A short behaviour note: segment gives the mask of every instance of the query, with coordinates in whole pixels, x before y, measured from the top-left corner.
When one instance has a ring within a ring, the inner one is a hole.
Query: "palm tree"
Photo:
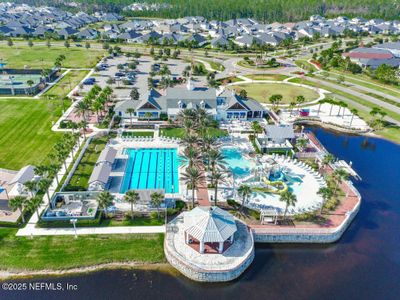
[[[288,211],[289,206],[295,206],[296,202],[297,202],[297,198],[295,194],[289,190],[285,190],[287,191],[282,192],[280,196],[280,201],[285,202],[286,205],[284,213],[283,219],[286,219],[287,209]]]
[[[292,103],[291,101],[289,106],[290,110],[290,116],[292,116],[292,114],[293,110],[296,105],[296,102],[292,101]]]
[[[150,112],[145,112],[144,116],[147,120],[149,124],[150,118],[152,118],[152,113]]]
[[[317,194],[321,196],[323,200],[321,204],[320,213],[321,214],[322,214],[323,208],[325,204],[333,195],[333,194],[332,190],[328,187],[322,187],[318,190]]]
[[[157,209],[157,215],[159,219],[159,210],[160,206],[164,199],[164,195],[158,192],[154,192],[150,195],[151,199],[151,205]]]
[[[219,171],[215,171],[210,174],[209,179],[214,188],[214,200],[215,206],[217,206],[217,202],[218,188],[219,183],[226,183],[226,174]]]
[[[242,196],[241,210],[242,210],[248,198],[251,194],[252,192],[252,188],[250,186],[246,185],[240,185],[238,189],[238,194],[241,198]]]
[[[100,193],[99,193],[96,199],[99,207],[102,209],[104,217],[106,218],[106,211],[107,207],[111,206],[113,202],[114,197],[108,191],[104,191]]]
[[[138,100],[140,95],[139,94],[138,90],[137,88],[133,88],[130,93],[130,96],[132,100]]]
[[[93,102],[91,107],[92,109],[96,114],[96,120],[98,124],[100,123],[99,118],[99,110],[100,112],[103,108],[103,103],[100,97],[98,98]]]
[[[191,167],[195,166],[196,165],[200,162],[201,158],[201,156],[199,152],[196,148],[192,146],[189,146],[185,148],[184,153],[184,157],[188,162],[188,166]]]
[[[258,121],[253,121],[251,125],[251,127],[253,131],[256,138],[258,137],[258,134],[262,132],[262,127]]]
[[[88,109],[88,107],[87,103],[83,101],[79,101],[75,106],[75,112],[78,117],[81,117],[82,115],[83,120],[86,121],[86,113]]]
[[[52,182],[51,179],[47,178],[43,178],[39,180],[38,185],[40,191],[45,192],[46,192],[47,197],[49,202],[50,202],[49,188],[50,188]]]
[[[34,83],[33,80],[28,80],[27,83],[30,89],[29,94],[32,94],[32,87]]]
[[[326,166],[334,162],[335,158],[331,153],[327,153],[324,157],[322,161],[322,165],[325,166]]]
[[[20,212],[23,223],[25,223],[25,219],[23,211],[24,208],[27,204],[27,198],[23,196],[17,196],[15,197],[10,199],[8,203],[8,204],[12,211],[14,211],[19,210]]]
[[[24,185],[26,189],[29,193],[31,198],[34,197],[34,193],[36,192],[37,186],[37,182],[33,180],[29,181],[28,181],[24,183]]]
[[[330,116],[331,116],[332,110],[335,104],[336,105],[337,104],[336,101],[335,101],[331,99],[327,100],[327,103],[331,104],[329,115]]]
[[[339,186],[343,181],[348,179],[349,175],[346,170],[342,168],[337,168],[332,174],[332,178],[335,182],[336,183],[335,188],[333,192],[336,195],[337,190]]]
[[[296,97],[296,103],[298,104],[298,108],[299,108],[301,104],[305,102],[305,97],[301,95],[300,95]]]
[[[358,114],[358,110],[354,108],[349,111],[352,113],[352,117],[351,118],[349,127],[353,126],[352,125],[353,120],[354,116],[356,116]]]
[[[47,165],[37,165],[36,167],[35,165],[34,171],[35,175],[41,176],[42,177],[46,175],[48,173],[49,169]]]
[[[124,196],[124,200],[129,203],[130,203],[131,207],[131,216],[132,220],[134,219],[133,206],[135,204],[140,200],[140,197],[137,191],[133,190],[128,190]]]
[[[308,144],[308,140],[304,138],[300,138],[296,140],[296,146],[301,149],[301,151],[305,150],[303,149],[306,148]]]
[[[187,133],[182,137],[181,142],[185,147],[192,147],[196,145],[199,141],[199,138],[194,134],[191,133]]]
[[[209,154],[208,152],[209,164],[211,165],[211,169],[212,171],[216,171],[216,168],[224,168],[226,164],[225,158],[226,160],[226,158],[219,150],[215,149],[210,149]]]
[[[60,169],[60,165],[57,163],[51,163],[49,166],[49,172],[51,177],[55,177],[56,179],[57,185],[59,185],[58,172]]]
[[[317,116],[319,116],[320,112],[320,111],[322,104],[327,103],[327,100],[323,99],[324,100],[319,100],[318,103],[319,104],[318,109]]]
[[[130,119],[131,127],[133,126],[133,114],[135,113],[135,109],[133,108],[128,108],[126,111],[126,113],[130,115]]]
[[[78,123],[79,128],[82,129],[83,135],[84,135],[84,139],[86,140],[86,136],[87,122],[84,120],[82,120],[82,121]]]
[[[203,179],[203,176],[197,168],[193,167],[189,167],[185,169],[187,170],[182,174],[182,179],[188,187],[189,185],[192,190],[192,204],[193,208],[195,204],[195,199],[194,194],[195,196],[195,190]]]
[[[40,207],[43,203],[43,198],[39,196],[36,196],[28,200],[28,207],[31,212],[36,211],[38,219],[40,219],[39,209]]]

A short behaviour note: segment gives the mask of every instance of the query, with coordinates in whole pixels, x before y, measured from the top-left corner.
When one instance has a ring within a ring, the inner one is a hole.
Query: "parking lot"
[[[124,85],[121,79],[110,85],[113,89],[117,99],[124,99],[129,98],[130,92],[133,87],[136,87],[141,95],[145,94],[148,90],[148,79],[152,64],[156,63],[161,65],[166,63],[171,73],[171,77],[175,77],[177,78],[181,77],[185,67],[189,65],[189,63],[178,59],[168,59],[168,61],[155,61],[151,56],[143,56],[137,60],[139,63],[135,72],[135,78],[132,85]],[[134,58],[129,58],[125,56],[118,56],[100,63],[104,63],[108,65],[108,68],[94,73],[92,77],[96,79],[95,83],[103,88],[107,85],[107,80],[110,78],[115,78],[115,73],[122,72],[116,67],[120,64],[128,63],[134,60]],[[206,80],[204,76],[194,78],[198,85],[202,85],[206,84]],[[84,85],[83,90],[85,92],[89,91],[92,85]],[[155,79],[160,79],[159,75],[152,77]]]

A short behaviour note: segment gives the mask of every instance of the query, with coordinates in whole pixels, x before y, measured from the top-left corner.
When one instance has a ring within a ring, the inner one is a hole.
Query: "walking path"
[[[211,206],[211,204],[209,200],[208,190],[206,177],[206,173],[204,167],[204,165],[202,165],[198,167],[203,176],[201,181],[198,187],[196,192],[198,205],[201,206]]]
[[[38,99],[45,93],[50,89],[56,84],[70,72],[70,69],[66,69],[66,71],[54,81],[50,83],[46,86],[46,88],[41,91],[36,95],[32,98]]]

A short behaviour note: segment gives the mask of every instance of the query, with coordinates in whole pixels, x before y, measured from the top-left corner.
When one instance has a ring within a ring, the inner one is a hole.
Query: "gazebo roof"
[[[227,212],[217,207],[197,207],[191,211],[184,214],[184,222],[185,232],[201,242],[224,242],[238,230],[233,216]]]

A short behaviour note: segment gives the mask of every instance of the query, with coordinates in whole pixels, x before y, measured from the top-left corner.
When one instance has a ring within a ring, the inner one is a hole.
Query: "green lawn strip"
[[[210,60],[204,60],[210,64],[211,68],[217,71],[224,71],[225,69],[225,67],[220,63]]]
[[[246,68],[255,69],[253,70],[264,69],[275,69],[280,67],[280,65],[278,64],[274,66],[264,65],[256,66],[251,64],[245,60],[241,60],[236,64],[239,66]]]
[[[397,87],[393,85],[388,85],[380,82],[369,77],[365,75],[359,74],[356,75],[341,71],[336,70],[335,71],[331,71],[327,72],[332,76],[332,74],[336,78],[342,75],[344,76],[346,81],[373,89],[389,94],[396,97],[400,97],[400,88]]]
[[[290,82],[300,83],[320,88],[322,87],[324,89],[341,96],[345,97],[358,103],[369,108],[378,107],[378,105],[357,97],[351,94],[326,86],[323,84],[316,83],[309,81],[304,82],[304,80],[299,78],[295,78],[290,80]],[[380,107],[382,110],[386,112],[388,116],[392,118],[400,121],[400,114],[398,114],[394,112],[384,108]]]
[[[160,130],[160,134],[161,136],[177,138],[182,138],[185,134],[186,132],[184,128],[161,128]],[[208,134],[215,137],[219,137],[226,136],[228,135],[227,131],[216,128],[209,127],[208,129],[207,127],[207,134]]]
[[[154,132],[152,131],[137,131],[133,132],[129,131],[124,131],[122,135],[124,137],[152,137],[154,136]]]
[[[262,103],[270,103],[269,100],[270,97],[275,94],[279,94],[283,96],[281,104],[289,104],[290,102],[295,101],[296,97],[300,95],[304,96],[307,102],[314,100],[318,98],[318,93],[313,90],[299,86],[292,85],[283,83],[246,83],[238,85],[228,87],[234,89],[238,92],[243,89],[246,90],[248,97],[252,98]]]
[[[1,58],[7,63],[6,68],[14,68],[23,69],[26,65],[33,69],[53,68],[56,58],[60,55],[64,55],[66,58],[62,66],[68,68],[89,68],[94,67],[101,58],[103,56],[104,50],[98,50],[72,47],[68,49],[64,47],[57,46],[53,46],[49,48],[45,46],[36,46],[30,47],[19,44],[12,47],[5,45],[0,45]]]
[[[51,152],[52,147],[61,137],[63,133],[56,133],[51,131],[52,122],[55,122],[61,115],[61,102],[57,100],[19,99],[14,99],[0,98],[0,128],[1,132],[0,141],[0,168],[4,168],[17,170],[28,164],[37,164],[41,163],[45,156]],[[65,103],[66,108],[69,103]]]
[[[0,261],[0,269],[5,270],[41,270],[46,269],[55,270],[81,267],[114,262],[124,262],[157,263],[165,261],[163,249],[163,234],[142,234],[94,235],[80,236],[76,239],[71,236],[49,236],[29,238],[15,236],[17,229],[0,228],[0,255],[2,259]]]
[[[82,191],[87,190],[88,186],[88,182],[96,162],[101,152],[105,147],[109,138],[107,135],[102,137],[93,139],[82,158],[70,181],[66,187],[65,186],[65,191]]]
[[[245,75],[245,78],[246,77],[253,80],[265,80],[278,81],[282,81],[287,78],[289,78],[288,76],[280,74],[252,74],[248,75]]]
[[[310,63],[306,60],[296,60],[295,63],[298,67],[308,70],[318,71],[318,70],[314,65]]]
[[[83,78],[87,75],[88,71],[86,70],[70,70],[65,76],[52,87],[47,91],[44,93],[42,97],[53,96],[58,98],[62,98],[66,97],[69,92],[82,81]]]

